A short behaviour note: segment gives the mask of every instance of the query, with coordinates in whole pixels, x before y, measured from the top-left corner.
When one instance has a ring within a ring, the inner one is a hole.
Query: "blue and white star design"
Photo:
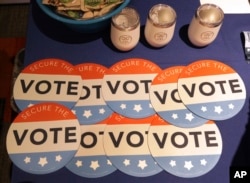
[[[54,172],[62,168],[75,156],[80,144],[80,126],[78,121],[68,108],[59,104],[51,103],[43,103],[45,104],[40,104],[27,109],[19,114],[9,128],[7,136],[6,147],[10,158],[15,165],[22,170],[32,174],[45,174]],[[35,116],[32,116],[31,121],[23,121],[23,116],[27,113],[31,114],[32,110]],[[56,113],[57,109],[60,113],[67,114],[68,120],[64,115],[62,121],[60,115],[55,117],[56,119],[51,120]],[[37,122],[32,120],[37,119]],[[42,119],[38,119],[42,117]]]
[[[105,176],[110,174],[117,170],[113,165],[106,155],[104,150],[103,143],[103,131],[106,125],[107,124],[93,124],[91,125],[81,125],[82,138],[81,139],[81,144],[76,154],[66,166],[66,168],[72,172],[73,173],[82,177],[91,178],[96,178]]]
[[[66,151],[62,152],[58,152],[30,153],[12,154],[9,154],[11,160],[16,163],[14,164],[23,170],[29,173],[38,174],[45,174],[53,172],[58,170],[64,167],[70,160],[74,155],[77,151]]]
[[[195,114],[189,110],[187,109],[182,109],[178,110],[168,111],[158,112],[158,113],[163,119],[176,126],[184,128],[189,128],[196,127],[202,125],[207,122],[207,119],[201,117]]]
[[[218,160],[219,162],[220,155],[208,155],[204,156],[190,156],[182,157],[178,156],[166,157],[156,157],[157,161],[161,167],[165,169],[168,172],[174,175],[179,177],[190,178],[197,177],[205,174],[215,167],[214,166],[217,164]]]
[[[21,109],[21,111],[27,108],[28,107],[34,106],[34,105],[42,103],[51,102],[51,100],[42,100],[44,101],[36,100],[20,100],[16,98],[15,97],[15,102],[17,105],[20,111]],[[60,100],[62,101],[55,101],[55,103],[58,103],[63,105],[71,109],[72,108],[74,107],[77,102],[78,101],[72,101],[74,102],[68,101],[64,101]]]
[[[64,89],[65,91],[67,89],[62,86],[57,88],[57,86],[50,83],[54,83],[54,79],[59,81],[63,79],[64,83],[68,82],[73,81],[81,83],[81,79],[80,75],[67,75],[67,77],[64,76],[66,75],[59,75],[47,73],[42,74],[24,73],[20,73],[16,80],[14,84],[13,95],[15,102],[17,106],[21,111],[25,109],[32,104],[36,104],[48,102],[53,102],[61,104],[68,107],[68,108],[72,108],[77,102],[80,96],[81,92],[81,88],[77,85],[77,93],[74,95],[68,95],[64,93]],[[23,84],[22,85],[22,80],[27,86],[25,93],[24,90],[25,84]],[[38,86],[34,86],[36,82],[41,84]],[[36,87],[42,90],[43,91],[38,92],[36,88]],[[60,94],[56,93],[60,91]],[[32,81],[30,81],[31,79],[32,77]]]
[[[117,113],[126,117],[133,118],[143,118],[148,117],[155,114],[155,111],[151,104],[149,96],[149,89],[152,79],[156,76],[156,72],[151,74],[125,74],[105,75],[103,79],[102,86],[102,91],[103,97],[105,101],[112,110]],[[141,81],[147,81],[147,84],[146,84]]]
[[[90,79],[86,80],[83,80],[83,85],[88,88],[89,88],[89,92],[84,91],[83,89],[82,94],[80,98],[77,102],[75,106],[73,107],[72,111],[77,117],[81,125],[85,125],[94,124],[104,120],[110,116],[113,112],[109,106],[106,103],[103,98],[101,94],[94,89],[97,86],[101,86],[102,79]]]
[[[236,115],[242,108],[245,102],[245,98],[244,100],[232,100],[217,102],[210,102],[196,104],[192,104],[186,105],[189,110],[190,108],[190,110],[203,118],[214,120],[223,120],[228,119]]]
[[[72,112],[77,116],[80,123],[81,124],[94,124],[99,122],[109,117],[113,112],[113,110],[111,110],[109,106],[105,105],[87,106],[79,106],[75,105],[77,106],[73,107]]]
[[[116,112],[126,117],[134,118],[138,118],[147,117],[152,115],[156,113],[155,112],[150,102],[151,101],[145,100],[146,101],[140,100],[135,100],[133,101],[111,101],[107,102],[110,107]]]
[[[149,127],[149,124],[120,124],[116,125],[112,124],[113,125],[107,125],[104,132],[104,147],[106,154],[113,164],[119,170],[128,175],[139,177],[144,177],[151,176],[157,174],[163,170],[156,162],[150,153],[147,141],[147,131]],[[117,136],[119,139],[118,141]]]
[[[110,159],[117,168],[125,174],[137,177],[144,177],[151,176],[157,174],[163,170],[152,157],[151,155],[141,155],[135,156],[131,155],[129,156],[113,156],[109,157]]]
[[[74,157],[66,166],[70,171],[82,177],[91,178],[96,178],[105,176],[110,174],[117,170],[112,164],[110,160],[104,155],[100,156],[92,156],[86,157],[88,156]]]
[[[218,128],[215,123],[211,121],[201,126],[193,128],[182,128],[172,125],[165,123],[159,118],[158,125],[156,125],[157,121],[151,126],[148,135],[148,142],[150,145],[149,147],[152,155],[158,164],[166,171],[176,176],[186,178],[191,178],[201,176],[207,173],[215,167],[220,158],[222,150],[222,139]],[[192,134],[196,134],[195,138]],[[214,139],[211,141],[209,140]]]
[[[156,84],[151,86],[150,91],[150,98],[152,105],[154,108],[157,114],[163,118],[163,119],[176,126],[184,128],[189,128],[196,127],[202,125],[207,122],[207,119],[201,117],[197,115],[188,109],[187,108],[182,102],[177,91],[177,83],[167,83],[162,84]],[[159,100],[159,95],[163,95],[162,98],[165,94],[165,98],[163,102],[163,100]],[[175,93],[174,97],[167,93],[172,93],[170,92]],[[155,94],[157,93],[158,95]],[[166,93],[164,94],[161,93]]]
[[[209,75],[209,70],[206,76],[184,77],[180,76],[178,83],[178,89],[179,95],[182,101],[187,108],[194,113],[199,116],[206,119],[217,120],[225,120],[231,118],[237,114],[241,110],[245,103],[246,97],[246,89],[243,81],[240,76],[236,73],[223,74],[213,75]],[[216,83],[222,83],[224,84],[216,87]],[[184,74],[187,72],[183,72]]]

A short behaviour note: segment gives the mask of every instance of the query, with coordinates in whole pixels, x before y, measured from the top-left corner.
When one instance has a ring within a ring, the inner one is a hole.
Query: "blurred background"
[[[29,6],[29,0],[0,0],[0,37],[25,37],[26,35],[27,18]]]
[[[27,24],[28,20],[29,4],[29,0],[0,0],[0,65],[0,128],[0,183],[9,183],[11,174],[11,162],[8,157],[5,144],[7,131],[16,114],[16,112],[12,110],[10,101],[12,92],[13,72],[15,72],[16,64],[17,66],[16,57],[17,53],[22,49],[25,48],[25,41]]]

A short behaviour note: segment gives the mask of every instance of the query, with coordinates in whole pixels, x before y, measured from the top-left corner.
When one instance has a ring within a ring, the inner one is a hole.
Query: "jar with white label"
[[[145,36],[146,39],[149,44],[154,47],[160,47],[164,46],[170,42],[172,40],[174,33],[176,21],[176,14],[175,10],[171,7],[167,5],[163,4],[157,4],[150,9],[148,17],[146,23],[144,32]]]
[[[188,29],[188,37],[191,43],[194,45],[199,47],[206,46],[214,41],[218,34],[222,24],[224,17],[224,13],[222,9],[216,5],[212,4],[203,4],[197,9],[196,13],[192,19]]]
[[[122,51],[128,51],[134,48],[137,44],[139,40],[140,36],[140,18],[138,12],[134,9],[129,7],[125,7],[120,13],[112,17],[111,28],[111,40],[114,46],[118,49]]]

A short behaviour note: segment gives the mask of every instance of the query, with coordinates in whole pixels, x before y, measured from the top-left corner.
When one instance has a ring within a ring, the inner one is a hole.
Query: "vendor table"
[[[160,0],[131,0],[129,6],[137,9],[140,15],[141,25],[141,36],[138,45],[132,50],[128,52],[121,52],[116,50],[111,43],[109,34],[110,28],[98,33],[92,34],[83,34],[74,32],[47,16],[40,10],[35,1],[31,1],[31,7],[29,16],[25,60],[25,65],[44,58],[58,58],[67,60],[74,64],[89,62],[93,62],[102,64],[108,67],[120,60],[130,58],[142,58],[150,60],[158,64],[161,68],[165,68],[176,65],[186,65],[194,61],[204,59],[212,59],[220,61],[232,67],[242,78],[246,86],[247,95],[246,102],[242,109],[237,115],[230,119],[216,122],[221,132],[223,143],[223,148],[220,160],[217,164],[211,171],[204,175],[196,178],[180,178],[163,171],[157,175],[141,178],[126,175],[118,170],[110,175],[100,178],[84,178],[73,174],[65,168],[50,174],[42,175],[34,175],[25,172],[13,165],[11,178],[13,183],[28,182],[42,183],[55,182],[66,183],[70,182],[103,183],[117,182],[122,183],[146,183],[179,182],[183,183],[188,182],[197,183],[216,182],[225,183],[229,182],[229,178],[230,166],[250,166],[249,155],[250,157],[250,143],[249,138],[250,134],[247,127],[249,122],[249,108],[250,78],[249,76],[250,66],[246,61],[244,54],[244,39],[241,33],[250,29],[250,14],[226,14],[224,20],[220,33],[214,42],[208,46],[203,48],[196,48],[189,43],[187,36],[187,28],[197,8],[200,4],[199,0],[170,0],[166,1]],[[174,8],[177,14],[177,20],[174,37],[170,43],[165,47],[156,49],[151,47],[146,43],[143,32],[148,12],[151,7],[159,3],[163,3],[168,4]]]

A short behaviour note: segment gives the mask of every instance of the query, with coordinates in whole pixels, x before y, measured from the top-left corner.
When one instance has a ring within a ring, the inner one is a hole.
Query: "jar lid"
[[[112,25],[113,25],[117,28],[121,30],[128,31],[135,29],[140,23],[140,18],[138,12],[134,9],[129,7],[125,7],[120,13],[112,17]]]
[[[198,18],[201,24],[208,27],[215,27],[219,25],[220,25],[224,18],[224,13],[222,9],[218,6],[213,4],[202,4],[198,9],[196,13],[196,18]]]
[[[171,6],[163,4],[157,4],[150,9],[149,14],[149,18],[154,25],[160,27],[169,27],[173,25],[176,21],[176,13],[174,9]]]

